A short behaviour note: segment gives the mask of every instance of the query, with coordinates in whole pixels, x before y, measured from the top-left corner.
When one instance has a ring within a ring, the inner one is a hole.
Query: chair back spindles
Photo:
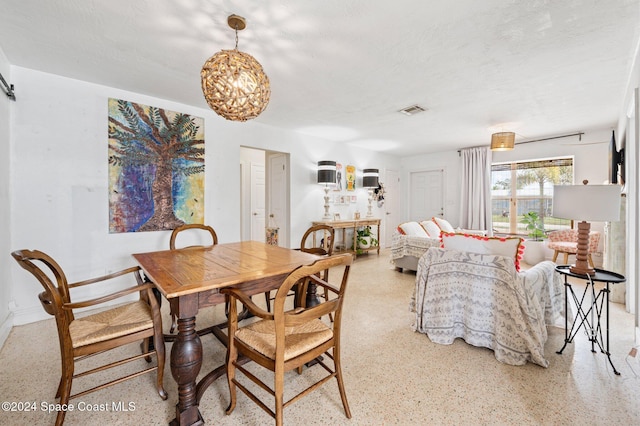
[[[332,378],[336,379],[346,418],[352,418],[343,383],[340,350],[341,323],[344,298],[353,256],[346,253],[322,258],[309,265],[300,266],[290,273],[277,290],[272,313],[262,309],[252,302],[249,295],[236,288],[226,288],[220,291],[229,297],[231,309],[228,321],[227,377],[231,400],[226,412],[230,415],[236,405],[236,389],[241,390],[276,420],[276,425],[283,425],[283,411],[286,406],[321,386]],[[329,373],[287,401],[284,401],[285,372],[295,369],[302,373],[303,366],[314,360]],[[305,288],[313,283],[333,293],[333,297],[311,307],[297,306],[292,309],[286,308],[286,301],[291,289],[301,284]],[[274,373],[274,382],[264,382],[253,372],[249,372],[238,359],[241,354]],[[237,378],[236,372],[242,372],[245,380],[250,380],[275,398],[275,412]],[[240,327],[236,312],[236,304],[239,300],[257,319],[253,322]],[[321,277],[323,271],[334,268],[342,271],[342,278],[339,283],[331,283]],[[335,314],[332,322],[324,321],[322,317],[329,314]],[[327,360],[333,360],[333,367]]]

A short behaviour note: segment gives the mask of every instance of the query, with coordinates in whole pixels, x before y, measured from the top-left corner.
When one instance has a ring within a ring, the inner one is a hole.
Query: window
[[[532,211],[537,213],[543,219],[546,232],[561,229],[569,229],[571,224],[570,220],[551,218],[551,213],[553,197],[553,185],[573,184],[573,158],[558,158],[554,159],[507,163],[492,164],[492,185],[491,196],[492,202],[493,228],[495,233],[527,235],[526,225],[521,222],[524,214]]]

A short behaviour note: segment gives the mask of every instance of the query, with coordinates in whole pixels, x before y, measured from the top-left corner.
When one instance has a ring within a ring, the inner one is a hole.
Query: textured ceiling
[[[226,17],[234,12],[247,18],[247,29],[239,33],[239,50],[249,53],[261,62],[272,83],[272,97],[266,111],[254,121],[403,156],[488,144],[492,130],[515,131],[519,141],[595,129],[613,128],[623,108],[623,98],[639,37],[640,0],[481,0],[347,0],[208,0],[60,0],[56,1],[2,0],[0,14],[0,45],[11,64],[206,108],[201,91],[199,71],[206,59],[221,49],[234,48],[234,32],[226,25]],[[417,103],[429,111],[413,116],[401,115],[398,110]]]

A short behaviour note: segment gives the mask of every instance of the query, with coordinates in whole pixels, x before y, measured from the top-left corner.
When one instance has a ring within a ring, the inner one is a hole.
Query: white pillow
[[[402,234],[410,236],[416,236],[420,237],[429,238],[429,236],[422,226],[418,222],[413,221],[407,222],[398,225],[398,231]]]
[[[466,251],[474,253],[499,255],[514,258],[515,270],[520,271],[520,262],[524,250],[523,239],[519,237],[488,237],[466,234],[456,234],[441,232],[442,247],[446,249],[454,249],[460,251]]]
[[[431,220],[427,220],[420,222],[420,224],[431,238],[439,238],[440,236],[440,232],[441,230],[435,222]]]
[[[432,219],[442,231],[449,233],[455,233],[454,229],[450,223],[444,219],[437,217],[433,217]]]

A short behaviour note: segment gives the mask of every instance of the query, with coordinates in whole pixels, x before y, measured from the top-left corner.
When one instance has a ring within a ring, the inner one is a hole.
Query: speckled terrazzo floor
[[[320,424],[325,425],[515,425],[640,425],[640,354],[635,359],[627,356],[633,345],[633,318],[619,304],[611,303],[611,357],[621,375],[615,376],[604,355],[591,353],[585,334],[581,332],[560,356],[554,352],[562,346],[565,330],[550,328],[545,353],[551,365],[546,369],[533,364],[517,367],[499,363],[490,350],[472,347],[460,340],[449,346],[432,344],[426,336],[411,331],[412,316],[407,307],[414,287],[415,273],[397,273],[389,263],[388,253],[384,251],[379,257],[372,253],[358,258],[353,267],[343,323],[343,365],[345,384],[353,418],[345,418],[335,380],[287,408],[284,414],[285,424],[294,425]],[[59,378],[60,360],[55,324],[53,319],[14,328],[0,353],[0,396],[3,401],[36,402],[36,412],[0,412],[0,425],[48,425],[54,423],[55,415],[41,411],[42,404],[55,403],[54,396]],[[170,398],[163,402],[155,392],[151,374],[71,401],[85,407],[109,407],[109,411],[74,411],[67,414],[65,425],[165,425],[174,417],[178,391],[167,362],[164,384]],[[223,413],[229,399],[226,381],[220,378],[205,393],[200,409],[206,423],[222,425],[272,425],[272,419],[242,394],[238,395],[237,409],[229,417]],[[213,336],[204,336],[203,341],[205,360],[202,371],[207,371],[224,362],[224,348]],[[301,375],[291,371],[285,378],[287,389],[291,391],[304,389],[320,371],[311,367]],[[222,308],[216,306],[197,318],[202,323],[223,319]],[[112,402],[123,402],[129,411],[113,411]],[[135,353],[138,347],[132,346],[121,351]],[[84,388],[80,378],[73,391]],[[253,372],[263,373],[252,366]]]

